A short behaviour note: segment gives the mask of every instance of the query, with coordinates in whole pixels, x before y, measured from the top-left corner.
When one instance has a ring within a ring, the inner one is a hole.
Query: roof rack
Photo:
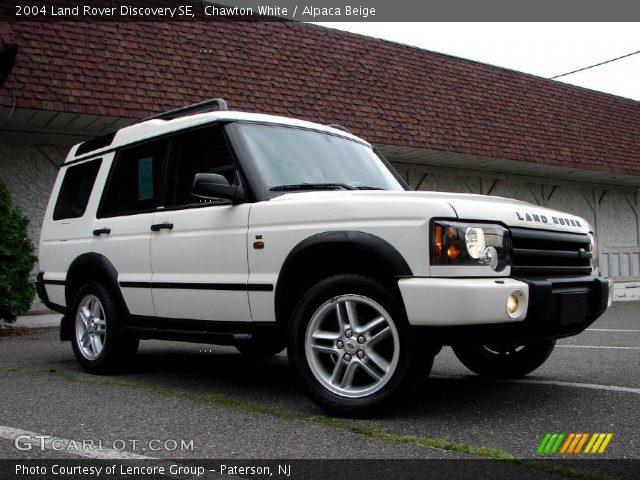
[[[329,124],[326,126],[333,128],[346,132],[351,134],[352,133],[350,130],[343,126],[339,124]]]
[[[165,120],[169,120],[185,116],[199,112],[212,109],[211,107],[216,106],[219,111],[228,111],[228,106],[225,100],[220,98],[215,98],[209,100],[189,105],[162,113],[142,119],[138,123],[150,120],[160,119]]]
[[[96,150],[107,147],[111,144],[115,136],[116,132],[115,131],[99,137],[88,140],[80,144],[77,149],[74,156],[77,157]]]

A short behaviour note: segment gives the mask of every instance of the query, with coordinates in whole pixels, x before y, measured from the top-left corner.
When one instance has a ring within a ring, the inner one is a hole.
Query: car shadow
[[[133,380],[179,390],[194,395],[222,395],[302,414],[315,415],[323,413],[304,396],[297,377],[290,367],[285,354],[263,360],[252,360],[227,347],[194,346],[178,347],[172,345],[168,347],[156,346],[151,349],[142,349],[125,376]],[[487,381],[473,375],[445,378],[436,376],[419,381],[419,386],[403,399],[399,407],[391,411],[382,418],[391,419],[430,417],[447,418],[473,417],[480,414],[485,418],[503,418],[505,411],[525,413],[559,408],[568,399],[574,398],[574,393],[569,390],[546,385]]]

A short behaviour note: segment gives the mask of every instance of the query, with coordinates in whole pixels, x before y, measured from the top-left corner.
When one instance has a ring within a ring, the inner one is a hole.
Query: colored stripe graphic
[[[550,453],[555,454],[560,446],[562,441],[565,437],[565,433],[560,433],[557,438],[557,439],[555,443],[551,449]]]
[[[551,434],[549,433],[547,433],[542,440],[538,446],[538,448],[537,452],[540,453],[545,453],[545,449],[547,445],[547,444],[551,438]]]
[[[594,453],[603,453],[614,435],[611,433],[594,433],[591,438],[584,453],[596,454]]]
[[[593,434],[587,445],[585,449],[585,453],[590,453],[592,448],[594,444],[597,439],[598,434]]]
[[[556,453],[566,435],[565,433],[560,433],[550,432],[552,433],[547,433],[543,439],[538,446],[537,453],[546,454],[552,454]]]
[[[555,433],[553,433],[543,452],[549,454],[554,452],[551,451],[554,445],[559,434]]]
[[[598,453],[604,453],[605,450],[611,440],[613,436],[613,434],[611,433],[607,433],[605,439],[602,444]]]
[[[550,432],[549,434],[548,432],[544,437],[542,441],[540,443],[537,450],[537,453],[541,454],[545,452],[545,448],[551,436]]]
[[[564,454],[578,454],[582,452],[585,445],[584,453],[594,454],[596,453],[600,454],[604,452],[613,437],[613,433],[572,433],[550,432],[545,434],[537,449],[537,453],[542,454],[553,454],[557,453]]]
[[[582,438],[576,448],[574,453],[580,453],[580,452],[588,437],[589,436],[588,433],[584,433],[580,435],[582,435]]]
[[[574,433],[570,433],[568,437],[563,446],[560,452],[561,454],[567,453],[567,451],[569,447],[574,439],[576,435]]]

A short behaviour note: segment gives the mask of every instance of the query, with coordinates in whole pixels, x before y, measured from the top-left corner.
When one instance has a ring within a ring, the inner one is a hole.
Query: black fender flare
[[[99,273],[99,277],[116,296],[127,316],[130,314],[118,283],[118,272],[112,263],[104,256],[95,252],[87,252],[76,257],[69,267],[66,277],[65,288],[66,314],[63,318],[61,324],[61,339],[66,340],[71,338],[69,329],[73,319],[73,313],[71,309],[74,299],[76,282],[74,282],[74,276],[80,271],[88,268]]]
[[[274,303],[277,309],[286,294],[285,287],[288,281],[288,273],[303,255],[313,250],[319,252],[323,250],[340,249],[356,249],[376,259],[380,264],[384,265],[387,271],[396,277],[408,277],[413,276],[413,272],[402,255],[395,247],[385,240],[375,235],[360,231],[327,231],[310,236],[298,243],[288,254],[280,270],[275,291]]]

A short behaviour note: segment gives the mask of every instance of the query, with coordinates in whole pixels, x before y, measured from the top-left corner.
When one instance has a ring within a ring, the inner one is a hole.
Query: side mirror
[[[199,173],[194,176],[192,188],[192,195],[206,199],[224,199],[229,200],[234,204],[243,202],[246,198],[244,190],[242,186],[230,185],[226,178],[222,175],[209,173]]]

